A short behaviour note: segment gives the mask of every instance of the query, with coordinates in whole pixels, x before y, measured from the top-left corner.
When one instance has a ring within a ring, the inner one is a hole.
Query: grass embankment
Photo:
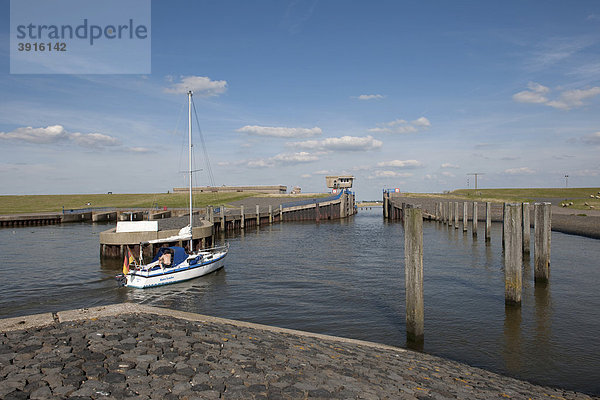
[[[65,209],[104,208],[104,207],[125,209],[136,208],[153,208],[157,207],[178,208],[187,208],[189,195],[185,193],[151,193],[149,194],[84,194],[62,195],[8,195],[0,196],[0,215],[51,212],[59,212]],[[236,192],[234,193],[195,193],[193,199],[195,208],[205,207],[209,205],[221,206],[250,197],[272,197],[283,198],[289,201],[300,198],[315,198],[331,196],[328,193],[323,194],[307,193],[295,195],[277,194],[266,194],[247,192]]]
[[[11,196],[0,196],[0,214],[10,214],[52,212],[59,212],[63,209],[79,209],[91,207],[132,208],[152,208],[156,207],[181,208],[188,207],[188,194],[182,193],[158,193],[154,194],[85,194],[63,195],[33,195]],[[204,207],[210,204],[219,205],[239,200],[257,195],[254,193],[199,193],[194,195],[194,207]]]
[[[512,202],[534,202],[543,199],[558,199],[564,203],[573,203],[569,208],[585,210],[594,209],[600,209],[600,188],[518,188],[514,189],[478,189],[477,191],[473,189],[459,189],[446,194],[426,194],[410,193],[409,196],[422,197],[431,197],[465,199],[473,201]]]

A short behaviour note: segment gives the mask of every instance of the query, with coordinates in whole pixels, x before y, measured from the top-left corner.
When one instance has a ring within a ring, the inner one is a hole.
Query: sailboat
[[[151,262],[147,264],[138,265],[132,255],[128,252],[124,265],[123,273],[116,276],[123,286],[138,288],[145,288],[180,282],[203,276],[224,267],[224,260],[228,252],[228,245],[194,251],[192,234],[193,230],[192,151],[192,92],[188,91],[188,138],[189,174],[189,225],[180,230],[177,236],[169,238],[146,242],[151,243],[185,240],[189,239],[189,253],[181,246],[161,247]],[[140,243],[140,262],[142,251],[144,243]]]

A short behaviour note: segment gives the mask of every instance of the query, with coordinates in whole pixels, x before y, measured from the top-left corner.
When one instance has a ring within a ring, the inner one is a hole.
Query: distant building
[[[290,193],[291,194],[300,194],[301,192],[301,188],[298,186],[294,186]]]
[[[342,176],[326,176],[326,184],[328,188],[333,189],[343,189],[352,188],[353,181],[355,176],[347,175]]]
[[[281,185],[275,185],[273,186],[218,186],[214,187],[210,186],[198,187],[193,187],[193,192],[199,193],[208,192],[250,192],[272,194],[287,194],[287,186]],[[173,192],[176,193],[188,192],[190,190],[187,188],[173,188]]]

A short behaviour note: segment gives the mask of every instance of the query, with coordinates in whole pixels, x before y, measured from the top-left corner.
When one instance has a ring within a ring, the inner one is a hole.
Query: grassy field
[[[462,189],[453,191],[447,194],[426,194],[410,193],[409,196],[415,196],[449,198],[464,199],[475,201],[510,202],[534,202],[543,199],[558,199],[563,202],[567,203],[574,202],[569,208],[588,210],[593,208],[600,209],[600,200],[594,196],[600,196],[600,188],[533,188],[529,189],[519,188],[514,189],[479,189],[476,191],[473,189]]]
[[[158,194],[86,194],[64,195],[34,195],[12,196],[0,196],[0,214],[34,213],[41,212],[55,212],[62,211],[63,206],[67,209],[78,209],[92,207],[137,208],[151,208],[155,207],[182,208],[188,207],[188,195],[181,193],[162,193]],[[225,204],[255,195],[250,193],[201,193],[194,195],[194,207],[203,207],[210,204],[216,205]]]
[[[188,208],[188,193],[156,193],[154,194],[84,194],[62,195],[8,195],[0,196],[0,215],[12,214],[48,212],[59,212],[63,209],[80,209],[92,207],[129,208],[152,208],[156,207],[181,208]],[[320,197],[329,196],[329,194],[317,194],[311,193],[296,195],[269,195],[245,192],[247,193],[200,193],[194,194],[194,207],[200,208],[209,205],[219,206],[223,204],[227,205],[232,202],[250,197],[258,196],[279,197],[284,198],[288,201],[305,197]]]

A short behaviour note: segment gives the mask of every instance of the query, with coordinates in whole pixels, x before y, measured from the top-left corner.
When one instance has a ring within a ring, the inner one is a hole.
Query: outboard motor
[[[115,278],[117,281],[121,286],[125,286],[127,282],[127,279],[125,275],[121,273],[121,274],[116,275]]]

